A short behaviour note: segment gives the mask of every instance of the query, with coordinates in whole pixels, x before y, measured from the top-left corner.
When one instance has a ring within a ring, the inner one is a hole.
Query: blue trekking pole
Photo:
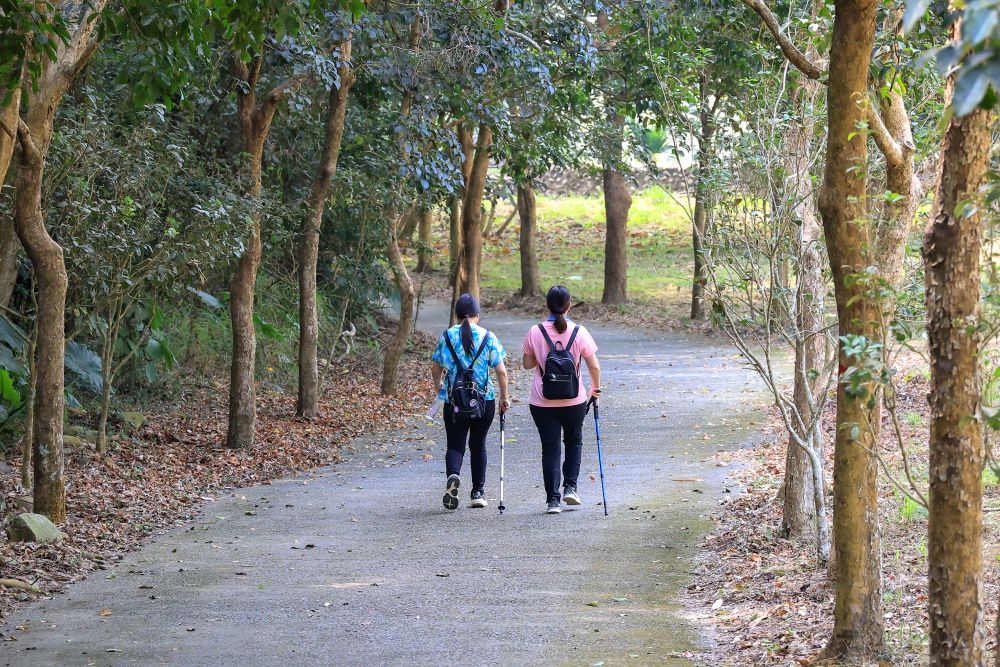
[[[501,412],[500,417],[500,453],[501,457],[500,472],[500,484],[499,513],[502,515],[505,509],[503,498],[504,498],[504,471],[505,435],[505,413]]]
[[[589,401],[587,411],[593,406],[594,412],[595,426],[600,477],[601,483],[603,504],[604,508],[604,515],[608,517],[608,510],[605,483],[605,478],[603,468],[603,462],[601,444],[599,421],[599,406],[596,397],[592,397]]]

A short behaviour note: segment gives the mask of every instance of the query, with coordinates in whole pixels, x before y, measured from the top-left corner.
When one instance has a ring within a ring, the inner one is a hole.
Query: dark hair
[[[570,304],[570,294],[567,287],[560,285],[556,285],[549,290],[546,297],[546,304],[551,314],[556,316],[554,327],[559,334],[564,333],[568,327],[565,315],[569,308]]]
[[[473,354],[474,348],[471,325],[468,318],[480,315],[480,307],[476,298],[469,294],[464,293],[457,299],[455,307],[455,313],[458,319],[462,320],[461,327],[461,337],[462,345],[466,353],[470,355]]]

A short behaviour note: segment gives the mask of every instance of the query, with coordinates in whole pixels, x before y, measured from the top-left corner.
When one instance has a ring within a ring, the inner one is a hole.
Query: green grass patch
[[[629,234],[628,271],[630,299],[641,302],[671,303],[687,299],[692,270],[690,222],[681,204],[660,188],[650,188],[634,195],[629,217]],[[577,301],[599,302],[603,289],[605,226],[604,202],[602,196],[573,196],[553,197],[539,196],[538,201],[538,243],[539,267],[543,286],[560,283],[568,286]],[[483,282],[485,286],[510,293],[520,288],[520,261],[517,233],[507,235],[502,239],[488,239],[484,247]]]

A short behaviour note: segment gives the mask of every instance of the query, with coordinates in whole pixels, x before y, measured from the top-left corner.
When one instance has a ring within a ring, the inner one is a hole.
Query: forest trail
[[[420,416],[392,436],[358,438],[338,467],[235,492],[205,506],[198,522],[159,537],[109,572],[98,573],[55,598],[25,607],[9,621],[18,641],[0,643],[0,663],[7,665],[259,665],[466,664],[539,665],[692,664],[684,655],[704,647],[677,602],[713,509],[725,494],[725,470],[710,459],[718,449],[739,447],[751,437],[767,398],[726,342],[676,334],[657,336],[595,324],[605,378],[601,417],[610,517],[602,515],[592,417],[587,419],[580,491],[585,505],[557,516],[545,515],[537,435],[528,412],[526,375],[519,374],[512,393],[518,400],[508,418],[506,514],[498,515],[499,431],[491,431],[487,510],[467,509],[468,462],[463,470],[462,505],[455,513],[442,509],[444,429]],[[481,323],[497,333],[516,362],[529,320],[486,312]],[[444,306],[423,304],[417,325],[437,333],[446,321]]]

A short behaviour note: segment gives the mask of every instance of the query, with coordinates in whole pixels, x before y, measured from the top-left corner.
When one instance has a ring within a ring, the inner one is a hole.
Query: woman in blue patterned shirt
[[[462,294],[456,302],[455,312],[460,323],[451,327],[442,334],[432,358],[432,375],[439,399],[445,402],[444,420],[447,437],[446,469],[447,481],[443,502],[445,509],[454,510],[459,506],[458,491],[460,484],[460,473],[467,445],[471,454],[472,487],[470,507],[481,508],[487,506],[484,493],[487,462],[486,439],[497,410],[502,414],[509,408],[507,371],[504,362],[507,353],[496,336],[478,325],[480,310],[478,301],[470,294]],[[486,402],[483,418],[472,420],[456,420],[450,396],[458,368],[453,357],[452,349],[467,369],[472,363],[473,377]],[[490,372],[491,368],[495,370],[499,387],[499,405]]]

